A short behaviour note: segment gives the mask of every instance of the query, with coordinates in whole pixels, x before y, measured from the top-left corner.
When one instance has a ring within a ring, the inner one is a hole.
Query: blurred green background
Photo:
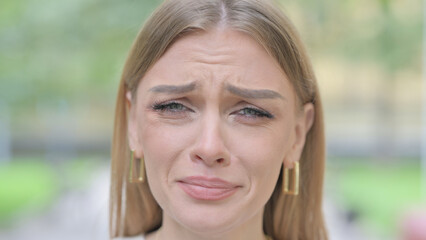
[[[70,193],[90,192],[91,181],[102,169],[107,190],[109,157],[116,92],[121,72],[127,53],[143,22],[161,1],[150,0],[137,1],[90,0],[2,0],[0,8],[0,235],[17,239],[23,227],[16,227],[26,219],[40,219],[47,213],[54,214],[53,206]],[[307,46],[316,71],[325,108],[328,157],[325,194],[327,205],[324,211],[337,212],[339,226],[328,226],[356,232],[365,239],[402,239],[404,216],[414,209],[424,209],[426,204],[421,192],[423,176],[420,163],[422,90],[422,2],[418,0],[301,0],[297,1],[281,0],[282,8],[294,22]],[[103,202],[108,200],[107,192],[101,196]]]

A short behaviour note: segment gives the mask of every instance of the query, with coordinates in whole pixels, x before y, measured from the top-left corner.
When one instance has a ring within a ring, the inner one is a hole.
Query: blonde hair
[[[306,136],[306,141],[300,161],[300,194],[296,197],[283,194],[281,188],[281,174],[274,191],[265,208],[263,220],[265,233],[277,240],[288,239],[328,239],[322,213],[322,194],[325,157],[325,145],[322,107],[316,81],[311,64],[298,34],[289,19],[273,4],[264,0],[170,0],[163,3],[148,20],[134,42],[124,67],[119,87],[116,105],[112,152],[110,206],[110,237],[130,236],[153,231],[160,227],[162,222],[162,211],[153,197],[147,183],[139,184],[128,184],[129,155],[127,129],[126,91],[130,91],[135,98],[137,86],[145,74],[177,39],[194,31],[207,31],[215,26],[222,25],[232,29],[246,33],[262,45],[269,54],[274,57],[288,77],[294,88],[300,105],[311,102],[315,109],[315,120],[311,129]]]

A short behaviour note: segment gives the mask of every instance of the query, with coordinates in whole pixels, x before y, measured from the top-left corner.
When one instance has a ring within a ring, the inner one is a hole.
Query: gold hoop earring
[[[299,192],[299,162],[295,161],[292,176],[292,182],[291,180],[292,186],[290,191],[289,188],[290,183],[289,179],[289,169],[284,167],[283,165],[282,182],[282,189],[284,194],[290,195],[297,196]]]
[[[129,170],[129,182],[132,183],[144,183],[145,181],[146,176],[145,175],[145,166],[144,159],[142,158],[139,159],[139,165],[137,162],[137,158],[135,158],[133,149],[132,151],[131,149],[130,167]],[[139,176],[134,176],[135,171],[138,167],[139,169]]]

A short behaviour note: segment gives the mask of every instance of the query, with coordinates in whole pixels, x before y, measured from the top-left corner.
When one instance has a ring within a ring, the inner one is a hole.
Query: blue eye
[[[254,118],[258,118],[257,117],[261,118],[265,117],[271,119],[273,118],[273,115],[265,111],[259,109],[251,108],[243,108],[237,112],[238,115],[242,115],[246,117]]]
[[[153,109],[157,111],[161,111],[176,112],[181,112],[191,110],[182,104],[177,102],[169,102],[167,103],[157,103],[152,106]]]

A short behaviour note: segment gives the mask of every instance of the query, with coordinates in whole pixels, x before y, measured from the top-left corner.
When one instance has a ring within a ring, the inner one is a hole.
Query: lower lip
[[[187,194],[191,197],[197,200],[201,200],[216,201],[225,199],[229,197],[234,194],[237,190],[237,187],[231,188],[209,188],[197,185],[190,184],[182,182],[178,182],[178,184],[186,194]]]

